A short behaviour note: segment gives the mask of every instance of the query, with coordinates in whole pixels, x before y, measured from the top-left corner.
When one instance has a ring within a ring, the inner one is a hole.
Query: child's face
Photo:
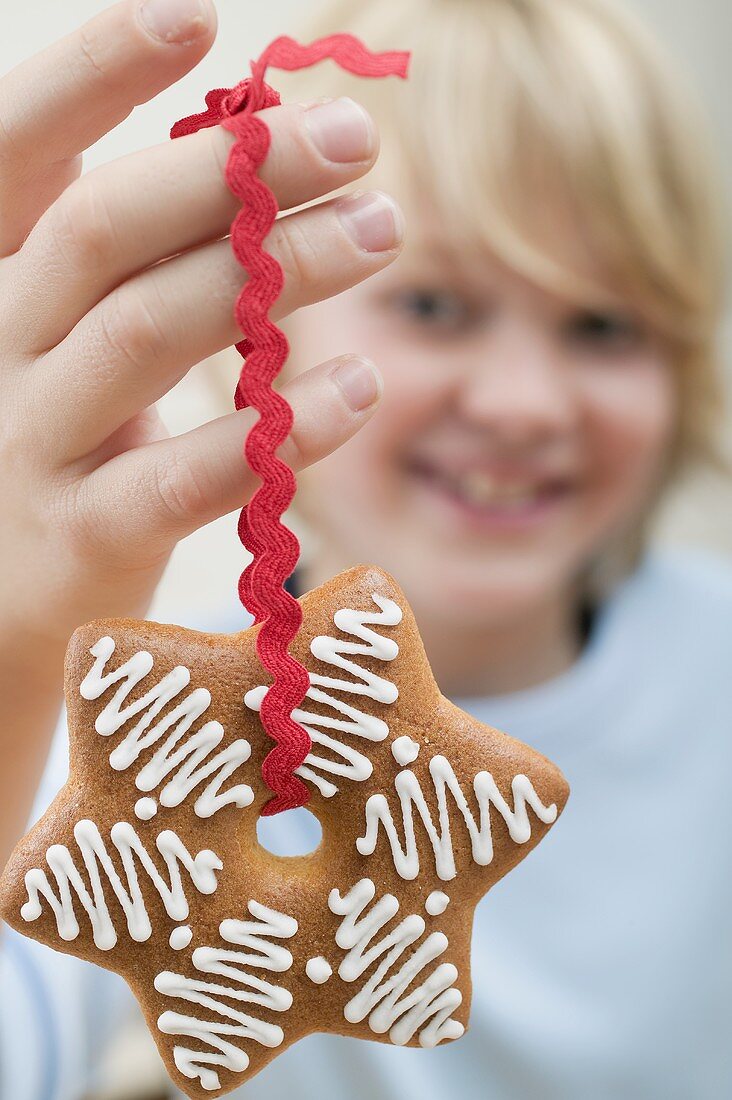
[[[669,365],[628,305],[613,298],[590,308],[577,307],[533,284],[487,256],[458,271],[451,267],[438,224],[411,219],[406,252],[391,268],[358,287],[297,315],[292,332],[298,365],[305,366],[349,350],[370,356],[384,372],[386,394],[374,420],[354,439],[303,477],[304,497],[329,569],[370,560],[394,572],[418,611],[446,624],[457,619],[469,626],[503,621],[562,594],[612,535],[634,519],[659,479],[675,424],[675,393]]]

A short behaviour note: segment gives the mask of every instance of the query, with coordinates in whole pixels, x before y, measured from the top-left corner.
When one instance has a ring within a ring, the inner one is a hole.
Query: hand
[[[237,207],[222,178],[232,136],[218,127],[160,145],[80,176],[80,153],[141,103],[171,84],[199,61],[213,41],[215,16],[208,0],[125,0],[0,81],[0,470],[3,510],[0,550],[0,633],[16,645],[56,649],[79,623],[97,616],[143,613],[176,540],[243,503],[254,486],[241,457],[242,442],[255,414],[235,413],[170,439],[153,405],[195,364],[239,338],[231,307],[245,277],[224,239]],[[285,271],[284,290],[272,318],[345,289],[387,265],[400,250],[401,216],[390,198],[376,194],[326,202],[279,219],[265,245]],[[285,211],[361,177],[373,165],[379,141],[368,115],[349,100],[330,105],[285,105],[262,112],[272,132],[272,147],[261,174]],[[378,401],[380,382],[373,366],[346,356],[299,377],[286,391],[295,413],[295,430],[283,456],[296,467],[309,464],[340,445],[366,422]]]

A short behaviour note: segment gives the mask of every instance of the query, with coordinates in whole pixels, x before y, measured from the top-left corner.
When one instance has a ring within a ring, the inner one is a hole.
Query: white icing
[[[425,909],[429,916],[434,916],[441,915],[446,909],[449,904],[450,900],[449,896],[441,891],[435,890],[429,894],[425,902]]]
[[[414,762],[419,754],[421,745],[405,734],[396,739],[392,744],[391,749],[393,757],[400,766],[405,766]]]
[[[158,806],[154,799],[147,797],[142,797],[135,803],[135,814],[139,820],[149,821],[157,814]]]
[[[170,933],[169,942],[171,948],[176,951],[186,949],[191,944],[193,933],[189,925],[175,927]]]
[[[247,950],[201,947],[194,949],[192,956],[193,965],[201,974],[214,976],[225,981],[211,982],[165,971],[157,975],[154,982],[156,990],[167,997],[187,1001],[208,1011],[212,1018],[202,1019],[167,1010],[158,1018],[158,1028],[165,1034],[193,1039],[205,1049],[197,1049],[176,1045],[173,1052],[176,1067],[187,1079],[198,1079],[206,1092],[221,1088],[218,1072],[208,1067],[216,1066],[235,1072],[245,1071],[249,1063],[248,1053],[232,1042],[232,1038],[251,1039],[271,1049],[283,1043],[284,1032],[278,1025],[261,1020],[231,1005],[232,1001],[242,1005],[256,1005],[275,1012],[285,1012],[291,1007],[293,998],[289,990],[258,977],[245,967],[283,973],[291,968],[293,960],[290,950],[266,937],[289,939],[297,933],[297,920],[251,900],[247,906],[255,921],[223,920],[218,931],[225,942]]]
[[[320,985],[326,983],[331,977],[333,972],[332,967],[328,961],[321,956],[311,958],[307,961],[305,969],[308,977],[314,984]]]
[[[186,920],[190,908],[183,888],[180,866],[185,868],[194,887],[203,895],[213,894],[217,887],[216,871],[222,869],[222,862],[215,853],[206,848],[193,857],[178,836],[170,830],[160,832],[155,845],[165,861],[169,877],[169,885],[164,879],[131,824],[121,821],[112,826],[109,836],[122,862],[125,882],[119,876],[97,826],[91,820],[81,820],[73,829],[91,888],[91,894],[68,848],[62,845],[51,845],[46,854],[48,866],[55,876],[56,888],[52,887],[45,870],[38,868],[30,869],[25,876],[28,899],[21,908],[22,919],[31,923],[42,914],[41,895],[55,914],[59,936],[65,941],[77,939],[80,930],[72,899],[75,893],[90,922],[95,945],[102,951],[111,950],[117,942],[117,932],[108,908],[100,867],[123,911],[131,939],[143,943],[151,937],[152,928],[138,879],[135,856],[159,894],[168,916],[175,921]]]
[[[313,656],[350,674],[354,679],[337,679],[311,673],[307,697],[335,712],[336,718],[300,709],[293,710],[292,716],[308,733],[313,743],[330,751],[334,755],[326,757],[310,753],[296,773],[314,784],[323,796],[330,798],[338,792],[338,786],[320,773],[339,776],[357,782],[367,781],[373,771],[373,765],[368,756],[338,738],[322,731],[328,730],[378,743],[388,738],[389,728],[383,720],[346,703],[321,688],[325,688],[368,698],[386,704],[394,703],[398,695],[396,685],[345,656],[360,656],[387,662],[395,660],[399,652],[398,644],[392,639],[386,638],[366,625],[396,626],[402,621],[402,610],[391,600],[373,593],[372,598],[379,608],[379,613],[341,609],[334,616],[334,624],[343,632],[359,639],[363,644],[326,636],[313,638],[310,648]],[[255,711],[259,710],[268,688],[258,687],[245,693],[245,705]]]
[[[103,737],[111,736],[140,715],[139,719],[110,754],[109,762],[116,771],[127,770],[148,749],[162,740],[162,744],[137,774],[135,782],[139,790],[149,793],[166,781],[159,794],[159,803],[165,807],[179,806],[198,785],[207,783],[193,805],[198,817],[208,818],[226,805],[249,806],[253,800],[252,787],[242,783],[221,792],[222,786],[251,755],[251,747],[246,739],[237,739],[216,755],[211,755],[224,739],[224,729],[219,722],[211,721],[190,732],[210,705],[211,697],[207,689],[195,689],[156,721],[163,710],[183,693],[190,683],[191,672],[183,666],[176,667],[133,703],[122,707],[129,694],[152,672],[154,661],[149,651],[138,652],[116,669],[106,673],[106,666],[115,650],[115,641],[104,636],[90,650],[96,661],[79,687],[83,699],[96,700],[116,684],[121,685],[96,719],[95,728]]]
[[[415,807],[433,848],[437,875],[441,880],[448,881],[456,877],[456,869],[450,827],[446,791],[450,793],[465,822],[471,841],[473,860],[480,865],[489,865],[494,857],[490,814],[490,806],[494,807],[503,819],[514,842],[523,844],[531,838],[531,824],[526,808],[528,804],[542,823],[551,824],[557,819],[556,805],[544,806],[526,775],[518,775],[512,780],[513,809],[506,803],[489,771],[481,771],[474,777],[473,786],[478,803],[481,822],[477,824],[452,767],[444,756],[439,755],[430,760],[429,769],[437,802],[437,826],[416,774],[410,770],[401,771],[395,778],[395,789],[400,798],[404,839],[403,845],[386,797],[382,794],[371,795],[366,804],[366,834],[356,840],[357,851],[366,856],[375,852],[381,825],[388,838],[397,872],[403,879],[412,880],[418,876],[420,869],[420,856],[415,835],[414,812]]]
[[[427,936],[414,951],[409,950],[423,937],[426,922],[418,913],[407,916],[378,942],[374,943],[376,937],[399,911],[399,901],[392,894],[383,895],[364,916],[365,910],[375,897],[376,889],[371,879],[361,879],[343,898],[337,889],[330,892],[328,904],[332,912],[343,917],[335,936],[337,945],[347,952],[338,970],[339,976],[349,983],[361,978],[377,960],[381,960],[371,976],[344,1008],[344,1016],[350,1023],[359,1023],[368,1017],[369,1028],[376,1034],[389,1034],[389,1039],[397,1045],[405,1045],[418,1031],[420,1046],[433,1047],[445,1039],[456,1039],[464,1033],[464,1026],[451,1018],[451,1014],[462,1002],[462,994],[454,985],[458,975],[455,965],[442,963],[424,977],[424,970],[448,948],[448,939],[442,932],[435,932]],[[408,992],[415,979],[422,982]]]

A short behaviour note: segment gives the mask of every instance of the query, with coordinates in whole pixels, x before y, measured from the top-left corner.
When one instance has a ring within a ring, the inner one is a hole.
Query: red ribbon
[[[274,794],[261,811],[267,816],[308,803],[310,790],[295,773],[311,750],[311,738],[290,715],[303,701],[310,684],[308,672],[288,651],[302,623],[301,605],[282,587],[298,563],[299,541],[280,521],[293,499],[297,485],[292,470],[276,454],[292,430],[293,416],[288,402],[271,387],[290,353],[286,337],[267,317],[283,286],[282,268],[262,247],[279,211],[275,196],[256,174],[269,150],[271,132],[256,112],[280,103],[280,95],[263,80],[268,66],[295,71],[329,57],[352,74],[373,77],[407,74],[409,54],[400,50],[373,54],[353,35],[335,34],[304,47],[289,37],[276,38],[251,66],[252,75],[231,89],[214,89],[205,96],[207,110],[179,121],[171,130],[172,139],[220,124],[237,136],[226,165],[226,184],[243,205],[230,228],[233,253],[250,276],[235,304],[235,318],[245,338],[236,345],[244,360],[234,397],[236,409],[250,406],[261,414],[245,440],[244,453],[251,470],[261,478],[261,484],[239,517],[239,537],[253,559],[239,579],[239,598],[260,626],[256,645],[258,656],[273,681],[263,700],[260,714],[263,727],[275,744],[262,764],[262,777]]]

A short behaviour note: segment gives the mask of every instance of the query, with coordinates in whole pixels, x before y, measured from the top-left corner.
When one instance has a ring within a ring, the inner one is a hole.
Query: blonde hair
[[[636,307],[664,345],[677,379],[680,412],[674,458],[710,457],[720,401],[716,333],[723,297],[723,268],[718,196],[700,114],[678,71],[636,19],[609,0],[333,0],[299,33],[303,41],[338,31],[354,32],[373,50],[404,48],[413,51],[409,80],[357,80],[329,65],[300,74],[275,74],[284,98],[301,100],[348,93],[371,109],[382,131],[384,152],[376,172],[416,199],[429,197],[456,248],[464,254],[486,247],[517,271],[571,297],[588,298],[611,286]],[[587,273],[587,265],[573,265],[562,244],[564,216],[600,266],[596,284]]]

